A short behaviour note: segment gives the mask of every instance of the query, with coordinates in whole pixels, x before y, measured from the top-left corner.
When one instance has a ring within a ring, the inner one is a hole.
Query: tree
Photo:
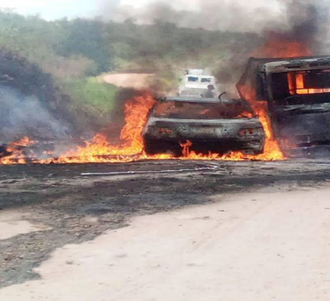
[[[62,45],[59,46],[58,52],[59,54],[67,57],[73,55],[82,55],[94,61],[96,64],[95,70],[91,70],[90,75],[96,75],[110,70],[112,66],[112,62],[107,43],[105,42],[104,35],[104,27],[103,23],[94,20],[76,19],[71,22],[64,20],[62,21],[64,27],[67,32],[67,36]]]

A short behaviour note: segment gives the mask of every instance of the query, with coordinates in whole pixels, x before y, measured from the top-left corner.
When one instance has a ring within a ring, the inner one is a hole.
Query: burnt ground
[[[27,219],[34,224],[42,224],[50,228],[48,230],[19,235],[0,242],[0,287],[24,282],[31,279],[36,279],[40,276],[32,270],[47,259],[54,250],[67,244],[76,244],[93,239],[107,230],[128,226],[131,216],[151,214],[176,209],[186,206],[210,202],[210,196],[221,195],[225,198],[229,194],[265,189],[266,191],[295,190],[301,187],[320,187],[330,180],[330,161],[315,161],[302,160],[298,161],[274,162],[218,162],[162,161],[121,164],[61,165],[0,166],[0,210],[12,209],[24,213],[29,213]],[[110,172],[119,173],[108,176],[81,176],[87,172]],[[121,175],[120,172],[139,171],[143,174]]]

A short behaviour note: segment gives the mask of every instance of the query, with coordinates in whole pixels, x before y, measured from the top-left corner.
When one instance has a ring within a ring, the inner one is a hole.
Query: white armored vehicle
[[[184,77],[182,78],[182,82],[179,88],[179,96],[194,96],[208,98],[212,98],[217,97],[216,80],[214,76],[208,74],[202,69],[191,69],[186,71]]]

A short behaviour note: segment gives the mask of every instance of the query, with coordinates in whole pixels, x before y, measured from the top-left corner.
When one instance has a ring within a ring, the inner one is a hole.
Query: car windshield
[[[155,106],[154,113],[155,117],[171,118],[186,119],[222,119],[245,118],[252,118],[253,116],[250,112],[241,106],[233,104],[229,105],[225,105],[221,103],[203,103],[199,102],[195,103],[191,102],[173,101],[166,101]]]

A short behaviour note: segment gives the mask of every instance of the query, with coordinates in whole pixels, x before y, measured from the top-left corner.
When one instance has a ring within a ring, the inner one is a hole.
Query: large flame
[[[156,102],[151,95],[147,94],[142,97],[137,97],[133,100],[128,102],[125,109],[126,115],[126,124],[122,131],[121,135],[122,143],[114,145],[111,144],[104,135],[98,134],[91,141],[85,142],[85,146],[79,147],[75,150],[70,151],[58,158],[52,158],[44,160],[38,160],[30,158],[29,162],[46,164],[55,163],[102,163],[107,162],[111,163],[120,162],[129,162],[147,159],[153,160],[162,159],[175,159],[172,155],[168,154],[149,156],[143,151],[143,145],[142,132],[147,120],[149,111]],[[210,153],[207,155],[200,154],[190,151],[191,143],[182,144],[183,151],[181,160],[268,160],[280,160],[284,158],[278,147],[276,142],[273,138],[267,115],[265,110],[258,111],[261,122],[263,123],[267,138],[264,153],[260,155],[254,156],[246,155],[240,152],[234,152],[223,156],[215,153]],[[0,159],[0,164],[27,164],[26,157],[22,147],[32,145],[34,142],[25,137],[22,141],[15,143],[9,145],[8,150],[11,154],[8,156]]]
[[[128,162],[147,158],[143,151],[143,147],[142,132],[146,122],[149,111],[155,103],[154,97],[146,93],[144,96],[137,97],[133,100],[128,101],[125,107],[125,119],[126,123],[121,133],[121,137],[122,143],[113,146],[104,135],[98,134],[89,142],[86,142],[86,145],[75,150],[67,153],[57,159],[44,160],[42,163],[88,163],[109,162],[113,163],[118,162]]]
[[[26,147],[30,146],[36,143],[36,142],[27,137],[23,137],[22,139],[16,142],[12,142],[7,145],[6,148],[6,154],[7,155],[2,158],[0,156],[0,165],[21,164],[26,164],[28,156],[25,152]]]

